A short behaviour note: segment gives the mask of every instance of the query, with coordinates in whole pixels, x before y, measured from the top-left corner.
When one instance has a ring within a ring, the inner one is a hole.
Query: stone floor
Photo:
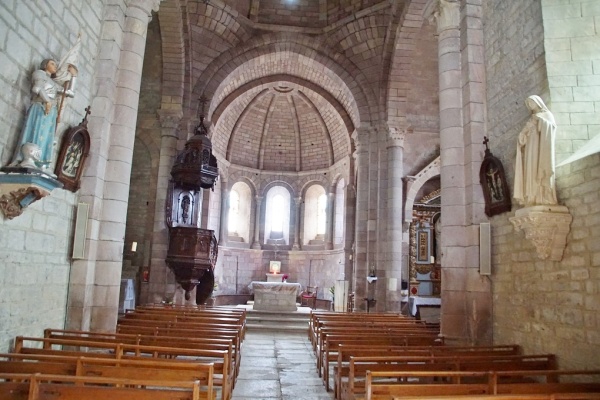
[[[334,399],[333,392],[327,393],[321,379],[317,374],[315,357],[306,333],[259,331],[247,331],[246,338],[242,346],[242,355],[240,371],[235,388],[233,392],[232,400],[248,400],[284,399],[307,400]]]

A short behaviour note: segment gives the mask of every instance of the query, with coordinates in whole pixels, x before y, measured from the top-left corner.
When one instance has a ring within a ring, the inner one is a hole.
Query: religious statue
[[[556,124],[553,115],[539,96],[533,95],[527,98],[525,102],[532,115],[520,133],[518,139],[515,173],[514,192],[513,197],[521,204],[526,206],[539,205],[557,205],[555,181],[555,148]]]
[[[74,97],[74,84],[78,71],[74,63],[78,55],[80,41],[79,37],[77,43],[59,63],[52,59],[46,59],[41,62],[39,69],[33,72],[32,76],[31,99],[32,103],[28,111],[25,123],[11,166],[19,166],[47,170],[52,161],[56,127],[64,104],[65,97]],[[27,156],[27,154],[35,154],[35,157]]]

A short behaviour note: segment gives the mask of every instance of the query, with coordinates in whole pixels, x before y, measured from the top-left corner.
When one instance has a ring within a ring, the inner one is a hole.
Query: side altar
[[[297,311],[296,299],[302,288],[299,283],[269,282],[263,282],[253,281],[250,285],[251,289],[254,293],[254,310],[275,311]]]

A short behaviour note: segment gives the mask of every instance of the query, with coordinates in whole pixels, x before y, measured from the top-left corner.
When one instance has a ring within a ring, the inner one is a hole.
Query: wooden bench
[[[107,399],[116,400],[197,400],[208,399],[206,392],[201,392],[198,381],[152,381],[132,379],[123,379],[99,377],[88,377],[60,375],[32,374],[8,374],[2,373],[0,377],[0,399],[5,400],[49,400],[53,399],[70,400],[103,400]]]
[[[47,329],[44,332],[44,338],[74,339],[72,340],[90,340],[95,342],[124,343],[154,346],[160,346],[190,348],[197,348],[219,350],[226,350],[230,352],[235,368],[233,371],[236,377],[239,372],[240,358],[241,358],[239,344],[236,336],[228,338],[218,338],[216,334],[208,338],[205,334],[200,337],[185,337],[181,335],[176,336],[158,335],[152,333],[144,334],[107,333],[71,330]]]
[[[369,400],[398,400],[410,397],[483,395],[549,394],[562,393],[600,393],[600,371],[581,371],[552,370],[548,371],[462,371],[396,372],[368,371],[366,379],[366,393],[364,399]],[[435,383],[417,384],[412,384],[410,379],[435,381]],[[561,378],[567,378],[574,381],[570,382],[560,382]]]
[[[432,354],[428,356],[406,356],[400,355],[375,357],[371,356],[365,357],[350,357],[347,380],[341,382],[340,390],[342,399],[352,399],[364,396],[366,376],[367,372],[403,372],[448,371],[513,371],[552,370],[556,369],[556,359],[554,355],[511,355],[507,356],[491,355],[468,356],[458,353],[445,352],[445,353]],[[417,383],[414,378],[412,383]]]
[[[201,308],[189,306],[167,307],[159,307],[150,305],[148,306],[140,306],[133,310],[126,310],[126,314],[134,313],[143,314],[156,313],[183,316],[196,316],[215,317],[234,318],[238,320],[242,328],[242,338],[245,338],[246,326],[246,309],[219,307]]]
[[[402,355],[406,357],[411,356],[419,356],[436,354],[443,355],[456,354],[469,357],[476,356],[484,356],[505,357],[521,355],[522,351],[521,347],[517,345],[497,346],[445,346],[423,347],[390,346],[384,345],[380,346],[362,345],[340,344],[337,350],[337,363],[334,367],[334,392],[336,399],[341,399],[341,393],[339,390],[343,380],[348,378],[349,374],[349,363],[351,357],[366,357],[389,356]]]
[[[370,325],[378,325],[395,324],[419,327],[427,327],[425,324],[413,318],[409,318],[405,316],[394,314],[348,314],[334,315],[328,314],[324,315],[317,313],[312,313],[309,322],[309,338],[315,351],[319,344],[319,335],[322,329],[326,327],[332,328],[336,327],[344,329],[346,327],[356,328],[357,327],[364,327]]]
[[[132,360],[66,356],[46,355],[0,354],[0,373],[10,373],[29,374],[38,373],[52,375],[91,376],[124,379],[135,379],[149,381],[195,381],[199,382],[202,398],[214,399],[215,395],[213,387],[213,363],[170,362],[165,360],[147,359],[140,359]]]
[[[437,335],[413,334],[409,334],[405,335],[401,332],[385,332],[379,333],[370,331],[368,335],[358,338],[352,334],[346,335],[328,335],[324,336],[322,348],[320,348],[317,357],[317,368],[319,372],[319,376],[322,376],[327,389],[329,392],[329,377],[330,363],[337,361],[337,349],[341,344],[354,345],[363,345],[378,346],[382,345],[395,346],[422,346],[427,347],[435,345],[438,339]]]
[[[82,356],[98,358],[132,359],[139,358],[162,358],[172,361],[213,363],[213,370],[214,376],[213,380],[214,386],[220,387],[222,391],[221,399],[226,400],[230,398],[234,383],[231,354],[225,350],[211,350],[158,346],[150,346],[122,343],[98,342],[80,339],[35,338],[18,336],[15,340],[15,353]],[[31,346],[26,346],[27,342]]]

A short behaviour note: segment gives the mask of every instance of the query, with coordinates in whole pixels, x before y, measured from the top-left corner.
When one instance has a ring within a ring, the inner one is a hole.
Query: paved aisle
[[[321,379],[318,376],[316,368],[316,360],[306,333],[257,331],[247,331],[242,347],[242,355],[240,373],[233,393],[232,400],[252,400],[275,399],[316,400],[333,399],[333,392],[327,393]]]

